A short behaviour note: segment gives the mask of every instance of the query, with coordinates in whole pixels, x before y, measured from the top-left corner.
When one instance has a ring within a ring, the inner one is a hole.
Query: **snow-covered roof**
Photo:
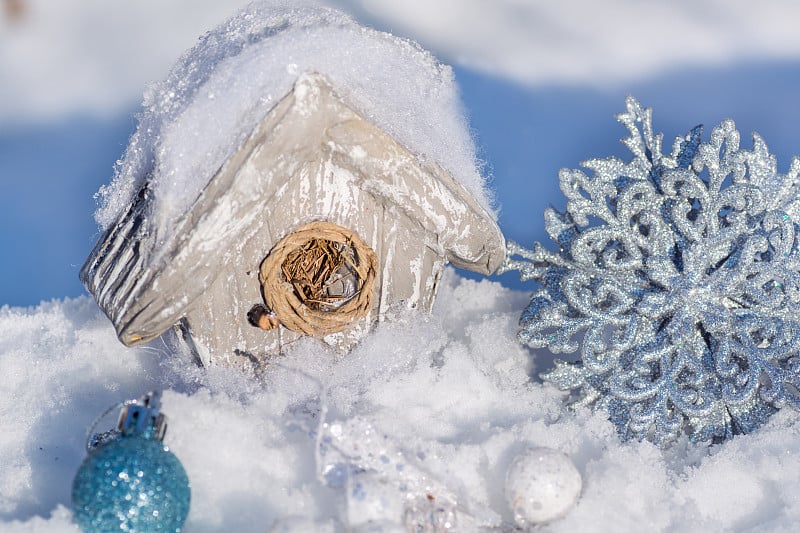
[[[137,129],[116,168],[113,182],[99,190],[100,205],[94,217],[104,229],[113,225],[146,181],[153,195],[152,212],[165,235],[194,202],[215,173],[271,109],[288,92],[300,74],[312,70],[324,74],[348,103],[414,153],[423,162],[440,164],[490,211],[490,202],[479,168],[451,68],[442,64],[416,43],[361,26],[344,13],[315,4],[256,2],[205,36],[179,60],[165,80],[147,89]]]

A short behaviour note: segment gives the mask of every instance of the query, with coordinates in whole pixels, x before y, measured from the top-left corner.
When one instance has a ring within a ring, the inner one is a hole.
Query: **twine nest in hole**
[[[375,275],[377,268],[377,259],[372,249],[354,232],[329,222],[313,222],[284,237],[276,244],[262,263],[259,276],[265,301],[283,325],[293,331],[319,337],[341,331],[368,314],[371,308]]]

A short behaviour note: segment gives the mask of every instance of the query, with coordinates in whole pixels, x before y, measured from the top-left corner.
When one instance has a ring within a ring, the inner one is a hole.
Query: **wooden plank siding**
[[[374,292],[372,313],[353,326],[359,329],[351,336],[345,333],[332,339],[332,344],[350,346],[359,336],[360,330],[369,328],[375,317],[385,316],[389,304],[430,311],[435,294],[435,284],[440,277],[444,262],[439,253],[428,246],[419,246],[435,238],[427,235],[418,223],[410,220],[405,214],[386,209],[382,202],[367,193],[353,194],[352,182],[355,178],[348,170],[325,164],[309,164],[300,169],[298,176],[288,180],[264,208],[264,227],[243,244],[240,256],[221,266],[222,273],[187,315],[187,322],[196,342],[205,348],[200,355],[206,365],[211,362],[206,354],[217,354],[215,362],[244,367],[271,354],[280,353],[285,345],[296,340],[300,335],[284,329],[265,331],[250,325],[246,316],[249,308],[262,301],[258,272],[260,263],[267,255],[272,244],[299,227],[316,220],[325,220],[355,231],[377,254],[379,263]],[[325,199],[316,190],[334,191]]]
[[[263,302],[258,275],[261,262],[278,240],[309,222],[324,220],[356,232],[374,251],[379,262],[370,314],[348,331],[325,338],[332,344],[347,349],[373,324],[399,306],[430,311],[443,268],[448,260],[461,267],[490,274],[504,259],[505,242],[496,224],[459,183],[436,165],[421,165],[415,156],[342,102],[320,75],[305,75],[291,93],[280,102],[212,178],[187,213],[171,226],[150,213],[153,200],[145,184],[136,202],[97,245],[81,271],[81,278],[113,323],[122,342],[129,345],[155,338],[180,321],[189,331],[205,364],[253,365],[252,361],[277,353],[300,336],[286,329],[263,331],[248,324],[247,312],[254,304]]]

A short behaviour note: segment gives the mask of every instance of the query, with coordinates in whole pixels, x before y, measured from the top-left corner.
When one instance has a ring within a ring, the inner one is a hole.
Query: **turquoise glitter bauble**
[[[72,499],[76,520],[86,533],[115,531],[138,532],[179,532],[186,519],[190,504],[190,491],[188,479],[184,469],[176,456],[165,447],[162,442],[137,435],[124,436],[100,446],[87,457],[79,469],[73,484]]]
[[[190,505],[190,489],[188,477],[179,459],[161,442],[167,425],[157,409],[157,398],[150,394],[142,404],[135,402],[128,404],[121,414],[119,431],[101,436],[100,443],[90,445],[89,454],[80,467],[73,481],[72,501],[75,520],[85,533],[126,532],[180,532],[187,517]]]

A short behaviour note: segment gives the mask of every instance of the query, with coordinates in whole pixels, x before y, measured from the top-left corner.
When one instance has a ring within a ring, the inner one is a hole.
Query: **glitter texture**
[[[714,442],[756,429],[784,404],[800,405],[800,267],[797,241],[799,160],[794,158],[786,175],[778,174],[776,161],[759,135],[753,135],[753,150],[739,148],[739,133],[730,119],[715,127],[705,142],[699,126],[675,142],[670,155],[661,154],[662,134],[653,134],[650,109],[643,109],[635,99],[627,98],[627,111],[616,117],[631,133],[622,141],[634,155],[629,163],[616,158],[594,159],[582,164],[592,175],[576,170],[562,170],[558,177],[568,205],[563,213],[550,208],[545,212],[546,232],[559,247],[552,252],[537,242],[531,251],[511,242],[504,270],[519,270],[523,280],[534,280],[541,284],[521,318],[520,340],[535,348],[545,347],[555,353],[579,351],[577,363],[560,362],[542,378],[565,390],[575,390],[580,403],[606,410],[623,438],[649,439],[663,446],[687,432],[693,440]]]
[[[190,494],[188,478],[179,460],[160,441],[140,435],[126,435],[102,445],[90,453],[79,469],[73,484],[72,498],[76,521],[86,533],[117,531],[136,532],[179,532],[189,512]]]

